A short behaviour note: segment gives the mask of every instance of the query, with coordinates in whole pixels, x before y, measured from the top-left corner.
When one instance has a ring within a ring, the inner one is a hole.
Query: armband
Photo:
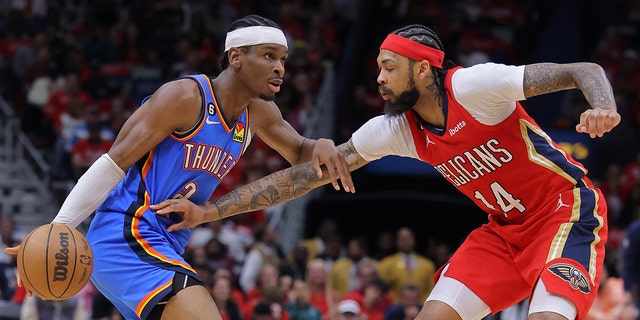
[[[102,204],[109,194],[124,177],[125,173],[110,157],[106,152],[92,164],[86,172],[82,175],[65,200],[58,213],[52,222],[69,225],[76,227],[84,220],[88,217]]]

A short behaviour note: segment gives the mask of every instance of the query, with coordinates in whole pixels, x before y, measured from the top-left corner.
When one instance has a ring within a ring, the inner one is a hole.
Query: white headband
[[[240,47],[268,43],[273,43],[283,45],[288,49],[287,40],[282,30],[273,27],[261,26],[252,26],[233,30],[227,33],[225,43],[225,52],[234,47]]]

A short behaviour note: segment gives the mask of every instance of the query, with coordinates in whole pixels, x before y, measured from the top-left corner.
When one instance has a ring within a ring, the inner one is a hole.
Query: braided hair
[[[234,21],[230,26],[227,32],[247,27],[258,26],[273,27],[279,29],[281,29],[279,25],[273,21],[267,18],[257,15],[248,15]],[[224,52],[224,53],[220,62],[222,70],[226,69],[229,65],[228,52]]]
[[[444,51],[444,47],[438,35],[431,29],[423,25],[417,24],[411,24],[396,30],[391,33],[411,40],[420,44]],[[444,92],[444,78],[445,74],[444,69],[433,67],[431,67],[432,73],[435,77],[434,82],[440,92]],[[410,65],[416,62],[410,59]]]

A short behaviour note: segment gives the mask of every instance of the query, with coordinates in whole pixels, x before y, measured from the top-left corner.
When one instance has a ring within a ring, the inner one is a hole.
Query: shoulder
[[[271,124],[275,121],[282,118],[282,114],[279,108],[274,101],[268,101],[261,99],[250,99],[248,110],[250,122],[251,127],[258,128],[267,124]]]
[[[524,100],[523,84],[524,82],[524,65],[509,65],[494,63],[485,63],[475,65],[470,67],[457,69],[451,76],[451,89],[455,98],[466,106],[474,105],[480,102],[481,104],[486,105],[502,104],[503,102],[512,101]]]
[[[387,144],[399,139],[403,139],[407,136],[411,135],[410,123],[407,117],[407,112],[396,116],[386,115],[380,115],[370,119],[365,123],[353,134],[355,136],[360,135],[364,139],[370,139],[377,136],[376,142],[379,139],[381,144]]]
[[[160,89],[167,90],[177,91],[182,90],[198,90],[197,80],[193,78],[189,77],[185,77],[181,78],[178,78],[167,81],[160,85]]]
[[[494,63],[483,63],[468,67],[452,70],[453,72],[451,79],[454,86],[460,84],[465,85],[467,82],[472,83],[476,83],[488,85],[495,81],[502,82],[501,79],[509,78],[511,77],[518,78],[522,80],[524,76],[524,65],[509,65]]]
[[[182,78],[167,82],[158,88],[155,94],[162,96],[164,101],[169,102],[195,102],[201,100],[201,94],[197,84],[194,80],[187,78]],[[172,99],[170,100],[164,100],[164,98]]]
[[[462,67],[453,69],[454,74],[458,75],[465,74],[478,74],[489,73],[498,71],[499,72],[507,72],[511,70],[524,70],[525,66],[523,65],[510,65],[498,63],[490,62],[482,63],[467,67]]]
[[[402,115],[394,116],[381,115],[371,118],[367,122],[360,127],[365,129],[363,130],[381,130],[394,132],[401,128],[405,127],[407,123],[406,114],[400,114]]]

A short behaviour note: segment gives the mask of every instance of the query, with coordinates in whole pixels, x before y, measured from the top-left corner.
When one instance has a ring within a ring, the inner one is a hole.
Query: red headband
[[[426,60],[434,67],[441,68],[444,60],[445,53],[442,51],[416,42],[398,35],[393,34],[389,34],[379,48],[389,50],[408,58],[418,61]]]

